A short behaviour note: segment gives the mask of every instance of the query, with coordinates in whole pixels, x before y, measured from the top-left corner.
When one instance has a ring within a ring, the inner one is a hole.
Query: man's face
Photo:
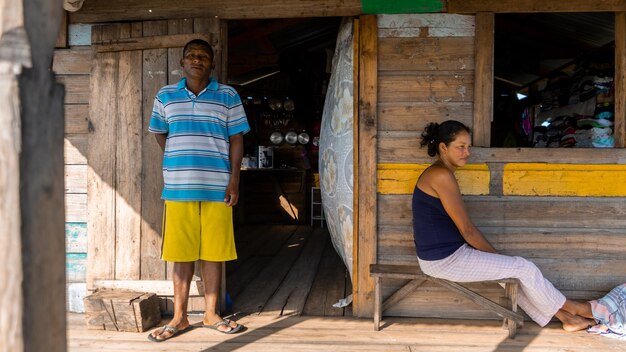
[[[202,79],[210,77],[212,69],[214,68],[214,63],[206,47],[202,45],[191,44],[181,60],[181,65],[185,74],[185,76],[189,78]]]

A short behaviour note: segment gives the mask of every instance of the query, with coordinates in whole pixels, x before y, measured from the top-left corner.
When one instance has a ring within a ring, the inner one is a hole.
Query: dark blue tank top
[[[416,186],[414,190],[412,201],[413,225],[414,240],[416,249],[417,256],[422,260],[438,260],[446,258],[453,253],[465,243],[465,241],[454,223],[445,210],[439,198],[429,195],[421,190]]]

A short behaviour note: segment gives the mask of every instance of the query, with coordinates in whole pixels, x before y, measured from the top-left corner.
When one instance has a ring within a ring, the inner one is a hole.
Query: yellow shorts
[[[190,262],[198,260],[221,262],[237,259],[232,219],[232,209],[221,202],[200,202],[196,201],[188,202],[166,201],[164,206],[163,227],[162,260],[176,262]]]

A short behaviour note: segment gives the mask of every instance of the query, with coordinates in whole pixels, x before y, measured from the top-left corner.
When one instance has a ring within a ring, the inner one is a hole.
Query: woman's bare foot
[[[562,326],[564,330],[572,332],[582,330],[587,328],[595,324],[595,321],[593,320],[582,317],[583,316],[574,315],[565,310],[561,309],[554,316],[562,322]]]
[[[565,303],[561,309],[566,311],[573,315],[577,315],[585,318],[594,319],[592,312],[591,305],[589,302],[579,302],[567,299]]]

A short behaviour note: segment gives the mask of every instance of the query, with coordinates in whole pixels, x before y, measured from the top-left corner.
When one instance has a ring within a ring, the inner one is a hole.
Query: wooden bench
[[[455,282],[432,277],[422,273],[418,265],[395,265],[373,264],[370,267],[370,275],[375,278],[375,298],[374,327],[376,331],[379,331],[382,312],[398,302],[425,282],[431,281],[459,294],[484,307],[504,318],[503,327],[509,329],[509,337],[512,338],[516,335],[517,327],[521,327],[523,323],[523,316],[517,312],[517,292],[519,284],[519,279],[508,278],[492,281],[480,281],[480,283],[505,283],[504,296],[499,304]],[[382,278],[409,279],[410,281],[399,289],[382,303]]]

